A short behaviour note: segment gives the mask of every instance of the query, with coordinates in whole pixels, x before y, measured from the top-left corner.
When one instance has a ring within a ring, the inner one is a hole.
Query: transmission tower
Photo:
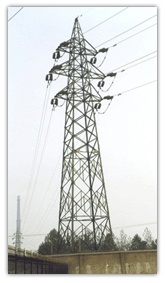
[[[22,238],[21,233],[22,235],[21,230],[21,226],[20,211],[20,196],[18,196],[17,199],[17,213],[16,228],[16,233],[13,235],[16,237],[12,238],[16,240],[15,241],[14,243],[17,249],[20,249],[21,247],[21,240]]]
[[[61,58],[64,53],[69,53],[69,60],[58,65],[55,63],[46,78],[49,84],[55,79],[55,75],[67,76],[67,86],[57,93],[51,101],[54,109],[58,104],[58,99],[66,100],[63,153],[60,199],[59,216],[59,226],[58,230],[61,238],[68,242],[74,251],[74,244],[77,240],[86,244],[86,235],[89,235],[93,240],[93,249],[98,250],[107,234],[111,234],[111,226],[104,179],[96,123],[95,114],[96,110],[100,109],[102,99],[107,99],[112,100],[112,96],[102,97],[93,85],[94,80],[98,80],[98,87],[101,88],[104,84],[104,78],[107,76],[113,77],[117,74],[111,73],[106,75],[95,66],[96,60],[96,55],[100,52],[107,52],[107,49],[103,48],[97,51],[84,37],[77,17],[74,24],[70,40],[61,43],[53,54],[56,63]]]

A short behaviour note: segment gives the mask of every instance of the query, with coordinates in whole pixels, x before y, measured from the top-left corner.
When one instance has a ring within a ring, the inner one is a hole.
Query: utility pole
[[[71,252],[75,251],[75,244],[78,240],[81,249],[82,244],[89,249],[88,245],[87,236],[91,237],[93,244],[93,250],[98,250],[106,236],[112,233],[108,206],[99,144],[95,116],[96,110],[100,108],[103,99],[99,93],[100,88],[104,85],[104,79],[108,76],[112,77],[116,75],[112,73],[106,75],[95,66],[96,60],[96,55],[100,52],[107,52],[105,48],[97,51],[84,37],[77,17],[74,24],[70,40],[61,43],[53,55],[56,63],[65,53],[69,55],[69,60],[59,65],[54,64],[46,78],[49,84],[54,80],[55,75],[67,76],[67,86],[57,93],[51,102],[53,109],[57,106],[59,99],[66,101],[63,151],[59,214],[59,226],[58,231],[60,236],[59,247],[61,247],[61,239],[65,240],[70,239]],[[98,80],[98,91],[92,82]],[[107,95],[106,99],[112,100],[113,97]]]

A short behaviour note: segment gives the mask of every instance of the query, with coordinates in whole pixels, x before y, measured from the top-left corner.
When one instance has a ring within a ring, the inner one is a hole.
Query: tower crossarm
[[[98,69],[91,61],[87,61],[89,67],[88,68],[83,64],[82,63],[75,67],[76,68],[72,67],[73,65],[73,61],[79,59],[80,53],[80,52],[74,55],[76,56],[71,59],[61,64],[57,64],[53,66],[49,72],[49,73],[61,75],[65,76],[69,76],[69,70],[71,73],[75,72],[75,79],[80,79],[80,68],[84,69],[83,70],[82,76],[84,77],[89,75],[91,81],[92,80],[96,79],[101,80],[103,80],[106,76],[103,72]],[[87,56],[87,53],[86,54]]]
[[[74,37],[70,39],[61,43],[57,48],[56,51],[53,56],[54,59],[59,59],[61,56],[61,52],[64,53],[71,53],[72,51],[72,49],[77,49],[79,44],[81,47],[79,51],[79,55],[86,54],[88,56],[95,56],[99,53],[98,52],[84,37],[81,41],[78,41],[78,37]],[[84,44],[84,48],[83,46]]]
[[[74,101],[83,102],[88,100],[90,102],[100,102],[102,99],[101,95],[99,93],[96,89],[92,84],[90,84],[92,89],[93,91],[94,89],[94,93],[91,93],[91,100],[90,97],[90,93],[89,91],[85,89],[85,94],[84,98],[82,97],[81,96],[82,92],[81,94],[80,91],[71,92],[70,90],[71,90],[72,83],[68,86],[67,86],[60,91],[55,95],[55,98],[57,98],[65,100],[70,100],[73,95],[74,97]]]

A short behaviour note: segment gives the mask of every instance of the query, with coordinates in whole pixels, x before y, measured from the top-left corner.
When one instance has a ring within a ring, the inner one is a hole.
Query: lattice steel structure
[[[107,234],[111,234],[111,227],[103,172],[96,124],[95,113],[96,109],[100,108],[100,102],[102,98],[99,93],[93,85],[93,80],[99,80],[99,86],[103,86],[106,75],[95,66],[97,51],[84,37],[79,23],[76,17],[72,32],[71,39],[60,44],[53,55],[53,58],[57,61],[63,53],[69,53],[69,60],[59,65],[54,65],[45,79],[49,81],[54,80],[55,74],[67,76],[67,86],[57,93],[51,102],[55,108],[60,98],[66,101],[64,136],[63,155],[61,185],[59,215],[59,233],[62,239],[69,241],[73,252],[74,248],[74,244],[78,239],[82,242],[86,241],[86,233],[93,238],[93,249],[98,250]],[[106,76],[113,76],[116,74],[109,74]],[[105,97],[108,99],[112,99],[112,97]],[[101,52],[107,51],[102,49]]]
[[[14,243],[17,249],[18,247],[20,250],[21,246],[21,242],[22,244],[21,239],[22,239],[21,226],[20,211],[20,196],[18,196],[17,199],[17,213],[16,228],[16,233],[14,233],[14,238],[11,239],[15,239]]]

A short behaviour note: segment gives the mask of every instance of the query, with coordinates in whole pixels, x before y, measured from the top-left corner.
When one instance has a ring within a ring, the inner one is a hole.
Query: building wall
[[[84,253],[71,254],[65,255],[56,255],[50,256],[55,262],[66,263],[68,264],[68,273],[71,274],[157,274],[157,250],[147,250],[145,251],[138,251],[106,252]]]

